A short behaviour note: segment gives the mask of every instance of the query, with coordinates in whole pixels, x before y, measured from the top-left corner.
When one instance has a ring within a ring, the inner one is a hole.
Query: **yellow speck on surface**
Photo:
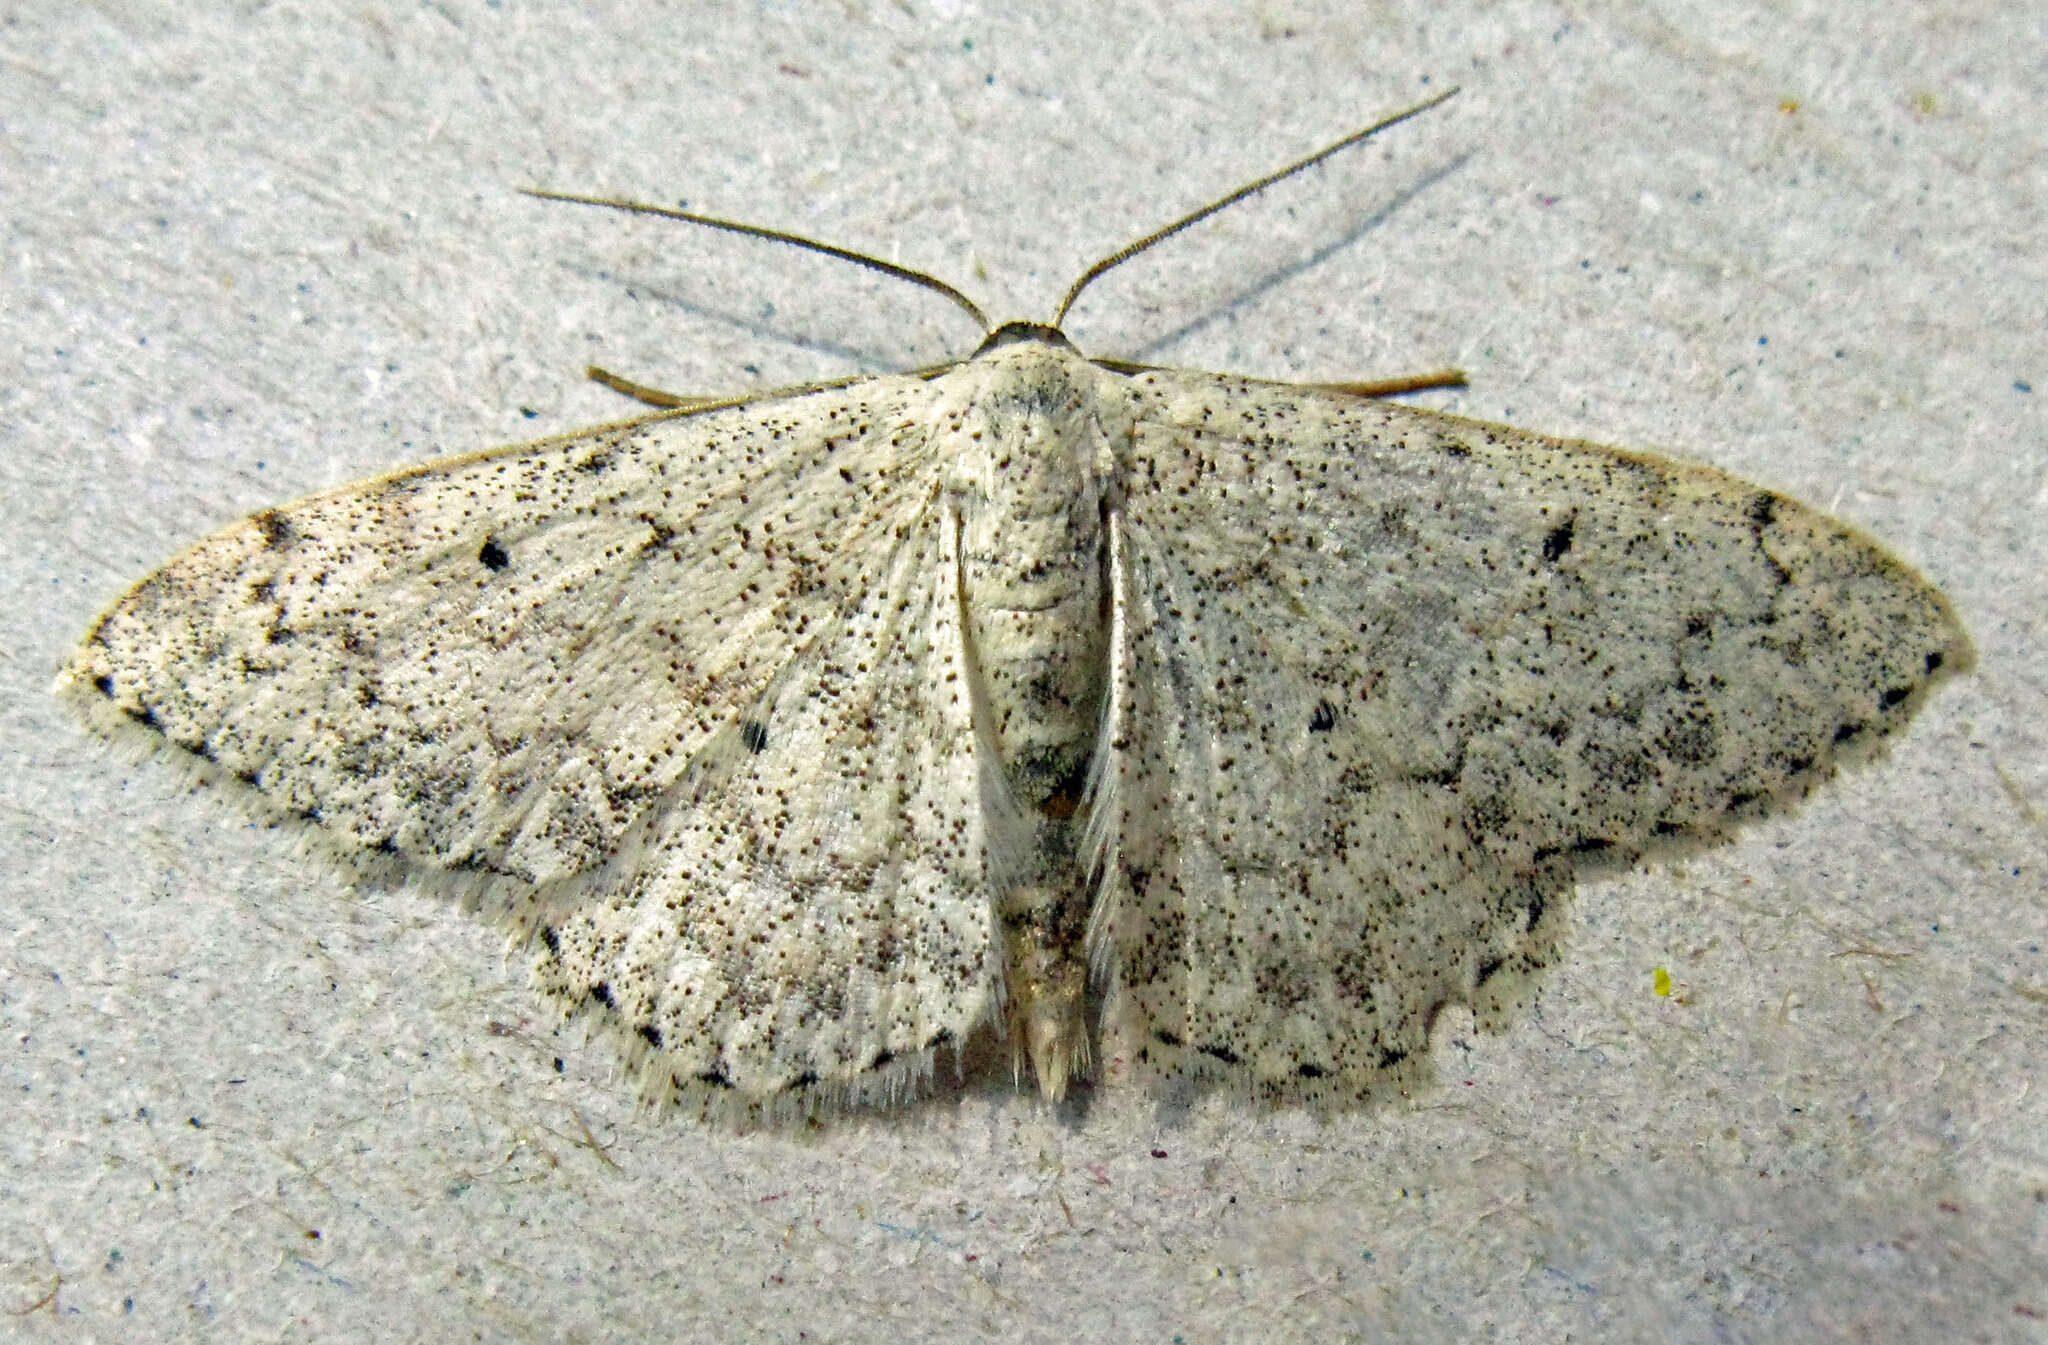
[[[1672,979],[1667,968],[1660,966],[1653,969],[1653,992],[1660,997],[1669,997],[1672,992]]]

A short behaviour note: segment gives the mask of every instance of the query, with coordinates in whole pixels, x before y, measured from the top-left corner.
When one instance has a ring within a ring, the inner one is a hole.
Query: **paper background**
[[[2003,4],[723,4],[173,5],[14,4],[0,15],[0,672],[5,712],[0,800],[0,1333],[52,1339],[768,1339],[2039,1340],[2048,1335],[2048,695],[2048,487],[2043,10]],[[604,1048],[558,1037],[493,930],[404,892],[348,892],[222,801],[101,748],[46,693],[57,662],[100,607],[182,545],[258,506],[418,460],[617,418],[630,409],[578,376],[589,359],[680,391],[720,391],[924,364],[973,349],[973,325],[933,297],[788,250],[518,197],[522,184],[640,196],[809,232],[940,273],[1003,317],[1042,317],[1080,266],[1210,196],[1451,82],[1453,103],[1134,262],[1090,292],[1066,329],[1090,353],[1312,381],[1465,366],[1472,387],[1421,404],[1711,462],[1840,513],[1920,565],[1955,599],[1983,665],[1937,698],[1889,758],[1711,856],[1582,891],[1565,960],[1508,1035],[1439,1034],[1439,1082],[1407,1106],[1320,1122],[1212,1096],[1182,1117],[1109,1087],[1060,1114],[1004,1087],[806,1134],[727,1136],[639,1109]]]

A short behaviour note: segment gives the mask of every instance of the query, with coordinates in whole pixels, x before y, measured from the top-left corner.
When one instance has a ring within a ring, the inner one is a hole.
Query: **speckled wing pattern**
[[[972,751],[928,682],[959,608],[941,559],[929,445],[904,409],[929,399],[923,380],[905,375],[773,402],[640,422],[448,460],[268,509],[200,543],[133,588],[94,627],[58,686],[96,726],[130,741],[172,747],[204,776],[240,782],[263,811],[308,823],[324,847],[377,877],[410,879],[506,918],[533,938],[539,986],[615,1028],[630,1054],[692,1096],[732,1091],[757,1099],[827,1081],[841,1093],[892,1095],[989,1012],[989,913],[980,885]]]
[[[1343,1100],[1405,1073],[1439,1005],[1460,1000],[1495,1022],[1553,950],[1559,901],[1582,871],[1725,839],[1736,822],[1793,801],[1907,721],[1938,677],[1965,669],[1974,656],[1944,598],[1853,528],[1713,469],[1307,388],[1160,370],[1136,379],[1137,436],[1125,474],[1130,604],[1126,720],[1117,727],[1117,878],[1093,935],[1144,1035],[1137,1054],[1154,1068],[1230,1074],[1267,1096]]]
[[[612,1030],[653,1091],[693,1107],[798,1111],[900,1098],[975,1030],[1005,1032],[1051,1098],[1091,1059],[1083,987],[1135,1035],[1134,1067],[1160,1081],[1217,1072],[1268,1098],[1350,1099],[1404,1070],[1442,1004],[1463,1000],[1496,1019],[1553,947],[1559,899],[1583,869],[1722,838],[1739,819],[1790,801],[1902,724],[1970,648],[1943,599],[1906,567],[1842,524],[1718,472],[1317,390],[1188,373],[1111,371],[1083,360],[1050,329],[1019,328],[964,365],[642,421],[432,464],[262,512],[197,545],[123,596],[90,632],[59,686],[96,726],[164,748],[310,831],[363,871],[455,895],[525,933],[544,993]]]

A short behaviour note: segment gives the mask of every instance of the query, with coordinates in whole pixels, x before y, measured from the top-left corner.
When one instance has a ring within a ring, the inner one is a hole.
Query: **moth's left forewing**
[[[1336,1098],[1361,1093],[1420,1049],[1438,1005],[1462,999],[1497,1017],[1552,949],[1558,900],[1584,868],[1724,838],[1739,819],[1789,803],[1902,724],[1938,679],[1969,664],[1969,645],[1940,594],[1865,537],[1801,505],[1713,470],[1315,390],[1156,371],[1132,380],[1145,407],[1127,464],[1135,745],[1123,753],[1119,824],[1129,896],[1112,932],[1121,991],[1134,999],[1158,1060],[1233,1073],[1276,1095]]]
[[[303,821],[333,854],[490,896],[567,881],[601,864],[711,739],[863,582],[862,556],[891,550],[918,466],[891,441],[902,397],[922,395],[918,379],[887,379],[756,406],[653,419],[428,464],[259,512],[190,548],[114,603],[73,657],[58,687],[95,726],[164,748],[276,817]]]
[[[255,515],[195,545],[115,602],[74,657],[59,687],[95,725],[174,755],[380,877],[407,878],[481,902],[531,937],[539,987],[619,1037],[634,1062],[709,1111],[777,1114],[900,1096],[930,1072],[934,1052],[984,1019],[1000,985],[990,955],[970,719],[960,703],[957,566],[944,549],[924,378],[906,375],[506,447],[339,488]]]

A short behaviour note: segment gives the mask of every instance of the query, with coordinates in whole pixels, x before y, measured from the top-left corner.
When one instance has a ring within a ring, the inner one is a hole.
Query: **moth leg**
[[[648,405],[666,409],[700,409],[724,403],[732,399],[670,393],[626,378],[593,364],[585,367],[584,374],[587,379]]]
[[[1468,382],[1464,370],[1454,367],[1447,367],[1432,371],[1378,380],[1345,381],[1284,385],[1292,387],[1370,398],[1388,397],[1432,389],[1465,387]],[[1156,366],[1110,358],[1092,358],[1091,363],[1110,372],[1126,375],[1133,375],[1151,372],[1172,372]],[[1270,380],[1253,379],[1247,381],[1270,384]]]
[[[1466,387],[1468,381],[1463,369],[1447,367],[1433,371],[1379,380],[1348,382],[1329,382],[1306,385],[1320,390],[1367,398],[1381,398],[1434,389]]]
[[[629,379],[592,363],[585,367],[584,374],[587,379],[646,404],[663,409],[691,412],[715,409],[845,387],[868,379],[873,375],[855,374],[816,382],[754,390],[730,395],[677,394]],[[912,371],[908,376],[929,379],[956,367],[957,361]]]

